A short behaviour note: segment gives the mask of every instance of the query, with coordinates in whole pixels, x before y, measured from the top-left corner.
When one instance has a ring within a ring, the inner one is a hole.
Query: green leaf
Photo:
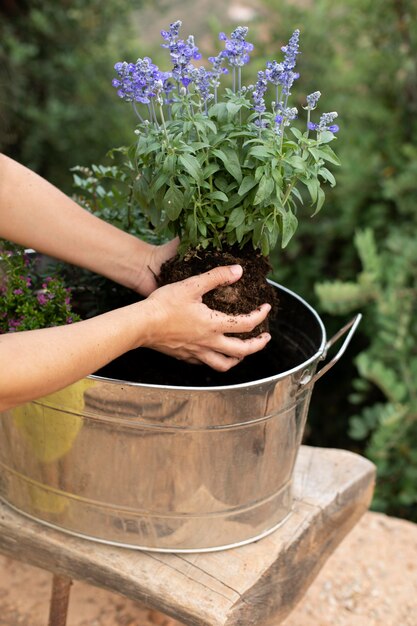
[[[192,178],[198,182],[202,179],[202,171],[201,167],[197,158],[192,155],[188,154],[182,154],[179,156],[179,160],[187,172],[189,173]]]
[[[242,196],[246,195],[257,183],[257,181],[251,176],[245,176],[242,181],[238,190],[238,195]]]
[[[319,187],[320,187],[319,182],[316,178],[312,178],[308,179],[303,178],[302,181],[307,187],[308,190],[311,198],[311,201],[313,204],[317,202],[318,193]]]
[[[254,199],[254,205],[261,204],[259,203],[265,202],[269,199],[274,189],[275,185],[273,178],[264,176],[260,181],[259,186]]]
[[[299,156],[295,155],[285,160],[287,161],[286,162],[292,166],[295,170],[301,171],[305,171],[307,165],[306,161]]]
[[[231,232],[244,222],[245,218],[245,212],[243,207],[236,207],[231,213],[225,228],[225,232]]]
[[[236,153],[232,148],[224,147],[222,150],[218,149],[213,149],[213,154],[219,158],[223,163],[227,171],[240,183],[242,179],[242,173],[240,163]]]
[[[315,210],[312,215],[312,217],[316,215],[321,209],[324,203],[325,198],[325,194],[323,190],[319,187],[318,186],[317,195],[317,202]]]
[[[338,158],[334,152],[330,147],[326,145],[321,147],[319,152],[322,159],[326,160],[334,164],[339,166],[340,162]]]
[[[315,161],[317,162],[322,159],[321,150],[315,147],[310,147],[309,149],[308,147],[308,152],[312,155]]]
[[[167,191],[164,197],[163,202],[163,207],[168,217],[171,221],[175,221],[180,215],[184,205],[184,199],[183,194],[179,188],[172,184]]]
[[[241,108],[241,105],[237,103],[233,102],[227,102],[226,106],[228,114],[228,119],[231,120],[238,113]]]
[[[328,143],[335,139],[335,135],[330,131],[324,131],[320,133],[318,137],[318,141],[321,143]]]
[[[270,159],[270,157],[275,153],[271,150],[270,150],[263,146],[258,146],[258,145],[251,148],[248,153],[248,156],[252,156],[263,161],[266,161]]]
[[[325,180],[330,183],[330,184],[333,188],[336,184],[336,181],[334,175],[326,168],[320,168],[318,172],[319,175]]]
[[[163,170],[164,172],[169,174],[170,175],[174,175],[175,171],[176,163],[177,162],[176,155],[172,154],[168,154],[166,158],[165,159],[163,166]]]
[[[296,230],[298,225],[298,221],[296,217],[290,209],[282,213],[282,247],[285,248],[292,237]]]
[[[216,162],[212,162],[205,166],[203,170],[203,175],[204,179],[208,178],[220,169],[220,165]]]
[[[224,192],[220,191],[214,191],[210,193],[208,197],[213,200],[219,200],[223,202],[228,202],[229,198],[228,197]]]
[[[214,183],[217,188],[224,192],[226,192],[228,186],[228,182],[224,177],[218,176],[216,177],[215,178]]]
[[[291,127],[290,130],[293,134],[298,140],[302,138],[302,134],[300,130],[294,127]]]
[[[299,190],[295,187],[293,188],[292,188],[291,192],[297,199],[300,203],[301,204],[305,203],[304,202]]]
[[[150,186],[150,190],[149,190],[152,195],[157,194],[158,190],[162,188],[164,184],[167,184],[169,180],[169,175],[162,171],[159,174],[152,182]]]
[[[228,112],[227,110],[226,103],[222,102],[219,102],[210,107],[208,112],[210,116],[210,117],[214,117],[218,119],[220,121],[218,122],[223,122],[227,120],[228,116]]]
[[[244,221],[240,224],[240,225],[236,227],[236,239],[238,243],[241,243],[242,239],[246,232],[246,225]]]

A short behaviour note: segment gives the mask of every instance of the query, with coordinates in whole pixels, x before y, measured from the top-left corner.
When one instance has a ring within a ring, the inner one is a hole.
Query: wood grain
[[[296,605],[329,556],[369,506],[373,491],[375,472],[373,464],[358,455],[342,450],[314,448],[302,446],[296,464],[294,479],[294,504],[292,513],[285,523],[273,533],[260,541],[226,551],[189,554],[168,554],[144,552],[105,545],[70,536],[27,519],[4,504],[0,504],[0,553],[63,576],[83,581],[121,594],[164,612],[191,626],[264,626],[281,622]]]

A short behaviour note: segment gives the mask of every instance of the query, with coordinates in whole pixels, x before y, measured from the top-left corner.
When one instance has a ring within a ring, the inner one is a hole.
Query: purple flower
[[[266,76],[267,80],[276,86],[282,86],[282,95],[286,96],[290,95],[290,90],[295,80],[299,78],[299,74],[293,71],[296,64],[296,57],[299,53],[299,36],[300,32],[297,28],[292,35],[287,46],[283,46],[281,49],[285,54],[283,63],[272,61],[267,63]]]
[[[114,67],[119,77],[118,79],[113,79],[112,84],[118,89],[117,93],[120,98],[130,102],[137,102],[145,104],[149,104],[151,98],[157,94],[158,90],[158,84],[161,79],[161,74],[158,68],[149,57],[144,57],[143,59],[139,58],[136,63],[118,62]]]
[[[211,72],[207,71],[203,66],[199,68],[194,68],[191,73],[192,80],[194,83],[196,92],[198,92],[201,98],[204,103],[208,102],[214,96],[210,93],[211,83]]]
[[[314,110],[316,107],[321,94],[319,91],[317,91],[310,94],[306,96],[307,103],[307,107],[305,107],[309,110]]]
[[[23,295],[23,290],[20,288],[16,289],[14,289],[13,292],[14,295]]]
[[[279,104],[277,108],[279,111],[275,118],[275,131],[278,136],[282,136],[283,132],[283,127],[290,126],[291,121],[297,118],[298,112],[297,107],[285,107]]]
[[[18,318],[13,318],[10,320],[9,321],[9,332],[15,332],[19,327],[23,321],[25,319],[22,317]]]
[[[310,122],[308,124],[308,129],[319,132],[328,131],[335,133],[339,131],[339,126],[333,123],[338,116],[337,112],[328,112],[330,113],[325,113],[321,116],[318,124]]]
[[[171,42],[175,41],[179,35],[179,31],[181,27],[182,23],[179,19],[175,22],[170,24],[170,28],[169,31],[162,30],[161,33],[162,36],[166,41]],[[161,44],[165,47],[169,46],[165,44]]]
[[[270,61],[272,62],[267,62],[266,77],[268,81],[275,85],[281,84],[282,76],[284,69],[284,64],[276,61]]]
[[[231,66],[240,67],[248,63],[250,59],[249,54],[253,49],[253,44],[246,42],[246,37],[248,32],[248,28],[239,26],[231,34],[230,39],[228,39],[224,32],[219,34],[219,39],[225,42],[225,50],[220,54],[225,58]]]
[[[208,61],[212,64],[212,69],[210,73],[210,77],[211,85],[216,88],[220,86],[220,78],[222,74],[228,74],[228,69],[222,66],[225,59],[224,55],[221,52],[218,56],[214,57],[208,57]]]
[[[42,293],[38,293],[37,295],[37,299],[39,303],[41,306],[45,305],[48,301],[48,299],[46,295]]]
[[[300,32],[297,28],[292,35],[287,46],[283,46],[281,49],[284,53],[283,68],[279,79],[279,83],[283,88],[283,95],[290,95],[290,90],[295,80],[299,78],[299,74],[293,71],[296,64],[296,57],[299,53],[299,38]]]
[[[258,79],[253,91],[252,96],[254,103],[254,110],[260,113],[264,112],[266,109],[264,97],[267,88],[268,80],[267,82],[266,72],[262,70],[258,72]]]
[[[172,75],[177,81],[181,82],[185,88],[192,82],[192,72],[194,68],[190,60],[200,60],[202,55],[199,52],[192,35],[189,36],[186,41],[178,38],[180,28],[183,23],[179,20],[170,25],[170,31],[161,31],[161,35],[167,43],[162,44],[163,47],[169,49],[172,63],[173,63]]]

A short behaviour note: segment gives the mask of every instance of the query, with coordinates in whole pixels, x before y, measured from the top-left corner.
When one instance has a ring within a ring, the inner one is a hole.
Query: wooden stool
[[[50,610],[50,626],[65,626],[71,579],[83,581],[139,601],[192,626],[248,626],[277,625],[287,616],[299,601],[331,553],[368,508],[373,492],[375,469],[372,463],[362,457],[348,451],[301,446],[296,465],[294,479],[294,504],[292,513],[282,526],[270,535],[254,543],[225,551],[189,554],[163,554],[114,547],[74,537],[44,526],[13,511],[6,504],[0,504],[0,553],[54,573],[53,591]]]

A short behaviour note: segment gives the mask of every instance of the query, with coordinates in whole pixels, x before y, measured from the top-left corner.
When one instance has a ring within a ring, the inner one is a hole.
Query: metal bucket
[[[114,545],[164,552],[188,552],[224,549],[254,541],[274,531],[290,515],[292,504],[291,484],[295,460],[301,441],[313,385],[343,354],[360,320],[359,314],[328,342],[322,320],[310,305],[291,291],[274,283],[278,291],[281,310],[272,328],[276,349],[287,355],[288,369],[269,376],[248,382],[202,387],[135,383],[94,374],[56,393],[0,414],[0,498],[25,515],[72,534]],[[316,373],[317,366],[333,343],[348,332],[337,355]],[[137,368],[146,368],[146,362],[141,363],[139,350]]]

